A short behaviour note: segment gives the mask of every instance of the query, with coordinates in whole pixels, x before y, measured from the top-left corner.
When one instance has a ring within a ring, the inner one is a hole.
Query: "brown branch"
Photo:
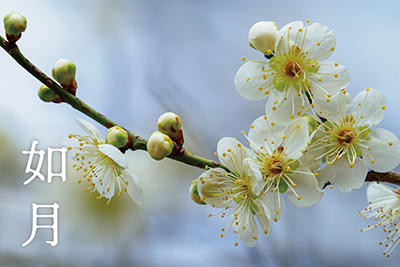
[[[400,185],[400,173],[396,173],[391,171],[386,173],[380,173],[373,171],[369,171],[366,178],[366,182],[384,182]]]

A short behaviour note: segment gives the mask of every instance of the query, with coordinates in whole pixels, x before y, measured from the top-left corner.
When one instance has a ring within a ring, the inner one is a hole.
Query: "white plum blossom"
[[[128,165],[126,157],[119,149],[112,145],[106,143],[101,137],[95,126],[82,119],[76,119],[80,127],[86,132],[87,136],[83,136],[74,134],[70,134],[65,144],[72,153],[74,161],[73,168],[82,174],[82,178],[78,180],[78,183],[87,182],[88,186],[85,188],[85,192],[94,193],[96,190],[99,194],[98,199],[104,198],[108,199],[107,204],[109,205],[112,198],[117,191],[120,196],[124,192],[128,193],[137,204],[141,204],[143,200],[142,186],[140,180],[128,169]]]
[[[326,119],[318,128],[310,145],[307,150],[306,157],[312,157],[314,161],[321,161],[327,164],[320,172],[318,179],[321,187],[328,182],[335,184],[340,191],[345,193],[361,187],[365,180],[367,174],[368,168],[378,172],[386,172],[391,170],[400,163],[400,143],[397,137],[391,132],[380,128],[370,129],[383,119],[386,106],[386,100],[383,94],[371,88],[367,88],[356,96],[352,101],[348,93],[343,89],[341,93],[329,102],[321,101],[316,108],[318,115]]]
[[[272,200],[268,194],[262,194],[262,176],[257,167],[252,161],[247,158],[250,151],[239,142],[233,138],[224,137],[218,143],[217,148],[218,156],[221,161],[231,172],[228,172],[221,168],[210,169],[199,176],[197,186],[200,200],[220,210],[216,215],[223,217],[231,216],[232,218],[228,226],[222,229],[223,232],[228,231],[233,228],[234,233],[238,235],[238,239],[245,243],[248,246],[254,246],[257,242],[259,235],[259,226],[264,234],[268,234],[271,224],[271,215],[268,206],[272,204]],[[237,247],[238,242],[234,243]],[[222,232],[221,237],[224,237]]]
[[[342,88],[346,87],[350,80],[350,75],[345,67],[335,62],[326,61],[335,49],[336,40],[332,31],[325,26],[318,23],[314,23],[310,25],[308,21],[304,26],[302,21],[295,21],[286,25],[277,33],[274,51],[267,51],[266,55],[273,55],[269,62],[260,60],[250,60],[243,64],[237,72],[234,80],[236,89],[244,97],[250,100],[258,100],[268,97],[266,108],[266,114],[270,120],[276,123],[287,121],[308,111],[313,107],[315,100],[320,99],[326,100],[338,94]],[[309,105],[309,98],[313,103]]]
[[[370,205],[358,213],[366,219],[372,218],[377,222],[373,225],[368,225],[367,228],[360,230],[363,231],[368,230],[382,226],[384,231],[388,236],[378,244],[383,245],[386,247],[382,255],[389,257],[393,251],[400,243],[400,188],[396,189],[385,185],[376,183],[374,182],[369,185],[367,191],[367,196],[369,204]]]
[[[308,168],[302,165],[300,159],[310,139],[307,120],[303,118],[297,118],[293,120],[287,125],[277,124],[269,121],[265,115],[255,120],[251,126],[247,136],[250,146],[255,153],[251,154],[253,163],[257,165],[263,177],[263,192],[273,195],[274,203],[273,202],[274,215],[279,215],[284,203],[281,194],[287,192],[288,199],[294,205],[302,207],[308,207],[313,205],[319,201],[323,196],[323,192],[319,189],[315,174]],[[276,216],[273,220],[277,220]]]

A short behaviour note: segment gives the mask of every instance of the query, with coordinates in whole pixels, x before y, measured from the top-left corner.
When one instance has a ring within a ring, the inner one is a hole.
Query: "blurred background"
[[[47,74],[59,58],[68,58],[77,64],[78,96],[112,119],[146,138],[155,130],[158,115],[171,110],[182,117],[187,149],[209,158],[215,150],[217,141],[224,136],[243,138],[239,131],[247,128],[252,121],[263,113],[265,101],[250,102],[240,97],[233,87],[233,76],[242,63],[241,57],[262,59],[260,55],[248,46],[247,35],[249,28],[259,20],[273,20],[281,27],[292,20],[309,20],[327,25],[336,33],[337,47],[332,59],[347,66],[352,76],[350,91],[353,95],[368,86],[380,90],[388,97],[388,108],[382,126],[400,136],[399,75],[400,5],[399,1],[247,1],[129,0],[57,1],[1,0],[0,11],[1,17],[12,11],[18,11],[28,18],[28,28],[19,43],[24,54]],[[73,120],[84,116],[66,105],[44,104],[36,95],[40,83],[21,68],[4,51],[0,51],[0,182],[0,266],[298,266],[399,266],[400,249],[395,250],[390,260],[381,255],[382,249],[377,243],[387,236],[380,230],[361,233],[359,229],[369,224],[356,213],[367,205],[365,187],[348,194],[328,189],[322,201],[311,208],[301,209],[288,204],[281,220],[274,224],[270,235],[260,239],[256,247],[234,246],[235,236],[231,233],[220,239],[221,220],[207,218],[212,208],[193,204],[188,194],[189,182],[200,174],[201,170],[168,160],[156,163],[144,152],[128,152],[130,169],[143,180],[145,203],[139,207],[129,199],[114,199],[110,208],[86,194],[71,171],[67,183],[63,183],[56,178],[52,184],[36,181],[24,186],[23,182],[30,176],[24,173],[27,157],[20,152],[29,149],[33,140],[39,140],[39,148],[60,147],[64,138],[70,133],[82,133]],[[35,240],[25,248],[21,246],[29,237],[31,230],[31,203],[50,204],[59,203],[59,245],[53,248],[44,242],[50,238],[50,231],[39,231]],[[96,124],[103,135],[105,130]]]

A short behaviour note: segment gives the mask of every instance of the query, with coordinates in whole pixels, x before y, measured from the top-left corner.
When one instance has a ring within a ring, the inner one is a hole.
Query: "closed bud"
[[[52,70],[52,75],[57,82],[64,86],[71,86],[75,82],[76,68],[75,64],[71,61],[66,59],[59,59],[55,64]]]
[[[122,128],[118,126],[112,126],[114,127],[109,128],[105,137],[105,139],[106,143],[110,144],[118,148],[121,148],[126,146],[128,142],[128,136],[129,138],[127,131]]]
[[[15,12],[13,12],[6,15],[3,20],[6,34],[10,35],[11,36],[17,36],[26,30],[27,25],[27,21],[25,17],[19,13]]]
[[[189,190],[190,196],[192,200],[196,203],[200,205],[204,205],[207,204],[203,201],[201,199],[198,192],[197,183],[197,179],[196,179],[192,181]]]
[[[39,97],[42,101],[47,102],[60,102],[61,98],[60,96],[48,87],[46,85],[42,85],[39,89],[38,94]]]
[[[276,37],[278,30],[277,26],[275,22],[260,21],[255,24],[251,27],[249,31],[248,38],[250,46],[256,49],[265,54],[270,54],[269,51],[271,52],[275,50],[275,45]]]
[[[171,112],[168,112],[163,114],[158,118],[157,125],[159,131],[169,136],[174,138],[178,138],[180,136],[181,124],[181,119],[176,114]]]
[[[167,135],[161,132],[157,131],[155,131],[150,137],[147,143],[147,150],[151,157],[156,160],[160,160],[170,155],[173,149],[174,145],[170,137]]]

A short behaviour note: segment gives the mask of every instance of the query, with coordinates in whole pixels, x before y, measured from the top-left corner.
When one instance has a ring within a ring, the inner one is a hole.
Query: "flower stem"
[[[21,52],[17,45],[9,43],[0,35],[0,46],[16,61],[27,71],[33,76],[52,90],[59,95],[60,95],[64,102],[65,102],[77,110],[96,121],[105,127],[108,128],[119,125],[94,109],[77,97],[67,91],[28,60]],[[190,165],[200,168],[204,168],[208,167],[212,168],[219,167],[229,171],[226,167],[219,163],[190,153],[185,150],[184,153],[170,155],[169,158]],[[147,140],[144,139],[128,130],[127,131],[131,139],[131,145],[128,149],[135,150],[146,150]]]

